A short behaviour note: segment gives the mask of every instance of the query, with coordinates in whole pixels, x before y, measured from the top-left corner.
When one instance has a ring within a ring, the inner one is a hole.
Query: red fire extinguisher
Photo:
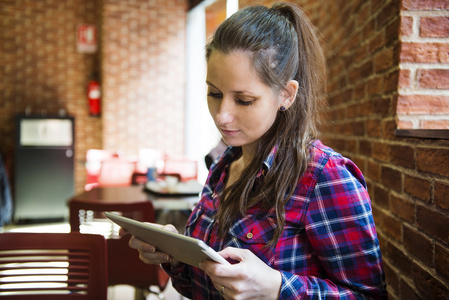
[[[95,116],[101,115],[100,114],[100,101],[101,93],[100,84],[98,80],[94,78],[93,78],[89,81],[88,85],[88,89],[87,93],[89,102],[89,111],[90,115]]]

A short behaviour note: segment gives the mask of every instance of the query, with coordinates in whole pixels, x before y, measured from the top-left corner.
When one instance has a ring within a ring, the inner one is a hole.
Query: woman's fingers
[[[221,293],[224,294],[226,299],[277,299],[279,292],[282,279],[280,273],[267,265],[250,251],[245,249],[241,249],[229,247],[219,252],[219,254],[228,259],[238,262],[232,265],[224,265],[210,261],[205,261],[201,266],[214,283],[214,287]]]
[[[144,262],[148,264],[160,264],[170,262],[174,261],[173,260],[170,255],[160,251],[156,251],[156,247],[140,240],[133,236],[129,242],[129,246],[134,249],[138,250],[139,254],[139,258]]]

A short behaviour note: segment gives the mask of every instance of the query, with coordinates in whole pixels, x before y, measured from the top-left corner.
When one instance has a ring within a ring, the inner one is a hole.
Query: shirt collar
[[[271,169],[272,166],[274,161],[275,155],[278,149],[278,145],[276,144],[272,149],[268,155],[263,162],[262,166],[259,172],[256,177],[265,176],[267,172]]]
[[[258,174],[257,173],[257,177],[260,177],[261,175],[265,175],[272,166],[273,165],[275,156],[278,149],[278,145],[276,144],[271,150],[267,157],[264,160],[260,170]],[[225,157],[224,161],[229,162],[234,160],[240,156],[242,151],[241,152],[241,147],[235,147],[229,146],[226,150],[223,155],[223,157]]]

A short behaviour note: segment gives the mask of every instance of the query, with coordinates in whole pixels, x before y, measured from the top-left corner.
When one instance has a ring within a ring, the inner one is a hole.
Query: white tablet
[[[148,223],[144,223],[109,212],[105,212],[106,217],[113,221],[125,230],[137,238],[154,246],[160,251],[167,253],[177,260],[195,267],[198,267],[200,262],[202,262],[207,259],[220,263],[229,265],[230,263],[221,256],[201,240],[190,237],[163,229],[152,225]]]

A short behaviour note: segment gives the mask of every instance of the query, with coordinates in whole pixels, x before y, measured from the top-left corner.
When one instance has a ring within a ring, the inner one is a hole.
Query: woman
[[[233,264],[227,267],[207,260],[197,268],[185,265],[137,239],[131,239],[130,246],[140,251],[140,259],[146,263],[161,264],[172,279],[174,287],[186,297],[197,299],[233,299],[384,298],[386,294],[380,251],[365,182],[360,170],[351,162],[317,140],[318,109],[323,105],[325,85],[325,64],[323,54],[312,27],[302,11],[293,4],[275,4],[271,9],[263,7],[250,7],[239,11],[221,25],[206,49],[208,97],[209,110],[225,142],[230,146],[216,163],[212,166],[198,205],[194,208],[186,228],[186,234],[203,240]],[[175,231],[171,225],[165,228]]]

